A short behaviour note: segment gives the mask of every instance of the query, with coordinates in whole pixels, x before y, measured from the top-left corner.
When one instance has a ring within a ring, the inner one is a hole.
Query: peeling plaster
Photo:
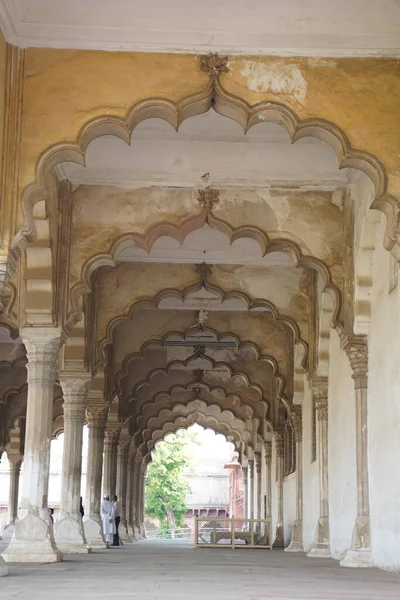
[[[251,60],[243,60],[240,73],[243,77],[247,78],[247,85],[250,90],[260,93],[271,92],[291,95],[300,103],[304,103],[307,92],[307,84],[298,65],[294,64],[286,64],[282,61],[267,65],[262,63]]]

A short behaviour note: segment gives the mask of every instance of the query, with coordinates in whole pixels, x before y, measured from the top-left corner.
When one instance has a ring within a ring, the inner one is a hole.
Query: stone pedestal
[[[94,405],[89,403],[86,413],[89,435],[87,466],[86,494],[85,515],[83,519],[84,531],[87,542],[91,548],[106,548],[106,544],[104,539],[100,514],[102,472],[105,426],[108,413],[108,407],[103,404]]]
[[[18,518],[18,498],[19,488],[20,472],[22,461],[22,457],[19,455],[13,455],[9,451],[8,456],[10,467],[10,481],[8,505],[9,509],[8,518],[8,522],[3,531],[3,540],[11,540],[14,529],[14,525]]]
[[[0,555],[0,577],[5,576],[8,574],[8,567],[6,563],[2,557]]]
[[[62,560],[62,555],[56,546],[53,533],[53,528],[47,505],[49,473],[51,428],[54,388],[59,347],[61,339],[60,330],[53,328],[25,328],[20,331],[27,353],[28,390],[24,466],[24,477],[20,519],[15,522],[13,535],[10,544],[2,555],[7,562],[56,562]]]
[[[347,567],[373,567],[371,546],[369,491],[368,448],[368,408],[367,399],[368,351],[367,343],[364,338],[345,339],[343,346],[349,358],[352,369],[355,388],[356,414],[357,488],[357,516],[353,531],[351,545],[340,565]]]
[[[60,514],[54,528],[57,546],[63,553],[89,553],[90,549],[86,541],[80,510],[80,495],[82,464],[82,447],[84,418],[90,379],[75,379],[61,380],[64,399],[63,407],[64,415],[64,439],[61,494]]]
[[[318,522],[314,543],[308,554],[309,557],[326,558],[331,558],[330,547],[329,505],[328,465],[328,393],[327,380],[314,385],[313,392],[315,396],[315,403],[318,421],[318,440],[319,472],[320,504],[320,516]]]
[[[120,440],[118,445],[117,462],[117,491],[116,493],[118,498],[120,510],[120,514],[119,537],[122,542],[130,542],[127,529],[128,520],[127,515],[127,479],[130,441],[122,441]]]
[[[283,484],[284,462],[284,437],[282,431],[275,431],[274,435],[276,451],[277,486],[277,488],[278,519],[277,520],[275,536],[275,540],[273,544],[273,548],[284,548],[283,514]]]
[[[302,472],[303,468],[302,459],[302,407],[299,405],[294,405],[291,409],[291,419],[293,424],[296,446],[296,520],[293,527],[291,540],[289,545],[285,550],[289,552],[304,552],[303,537],[303,481]]]

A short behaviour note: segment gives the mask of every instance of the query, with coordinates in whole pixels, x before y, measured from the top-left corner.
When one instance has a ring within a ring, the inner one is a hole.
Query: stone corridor
[[[285,553],[281,551],[210,549],[194,549],[190,543],[159,541],[143,541],[107,551],[103,550],[87,555],[66,556],[64,562],[50,565],[15,564],[10,567],[10,576],[1,580],[0,589],[0,600],[14,598],[21,600],[91,600],[95,598],[155,600],[163,599],[186,600],[201,598],[205,600],[259,600],[269,598],[276,600],[290,599],[325,600],[398,600],[400,593],[400,575],[373,569],[345,569],[340,567],[338,561],[311,559],[302,554]]]

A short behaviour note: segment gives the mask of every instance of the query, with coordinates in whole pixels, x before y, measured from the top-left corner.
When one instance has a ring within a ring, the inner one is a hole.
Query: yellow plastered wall
[[[35,180],[35,166],[41,154],[49,147],[60,142],[75,141],[81,128],[91,119],[105,115],[125,116],[130,107],[142,99],[161,97],[176,101],[202,90],[208,82],[208,76],[200,70],[200,57],[189,55],[60,50],[31,48],[26,50],[22,147],[20,185],[22,189]],[[400,62],[395,59],[324,59],[263,57],[253,58],[235,57],[229,60],[229,72],[221,76],[221,84],[230,92],[252,104],[267,100],[282,102],[291,108],[302,118],[314,117],[326,119],[338,125],[348,136],[353,147],[373,153],[383,162],[390,176],[390,192],[400,194]]]

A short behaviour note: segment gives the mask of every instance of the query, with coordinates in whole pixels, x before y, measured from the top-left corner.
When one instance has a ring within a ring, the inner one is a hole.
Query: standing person
[[[109,495],[105,493],[104,499],[101,505],[101,513],[103,528],[103,532],[106,542],[107,548],[110,548],[112,537],[115,533],[115,512],[113,503],[109,499]]]
[[[113,538],[113,546],[117,546],[121,545],[119,538],[119,533],[120,515],[119,504],[118,500],[117,495],[113,495],[113,502],[115,517],[115,532]]]

